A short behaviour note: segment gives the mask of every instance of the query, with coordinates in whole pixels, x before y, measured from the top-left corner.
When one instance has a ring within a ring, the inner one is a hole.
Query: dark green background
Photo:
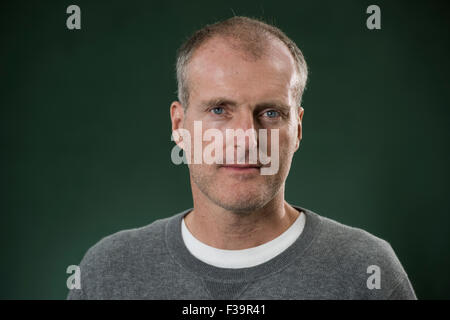
[[[450,115],[449,106],[449,7],[440,1],[224,1],[220,3],[213,1],[78,1],[3,1],[0,7],[1,42],[0,59],[2,180],[1,219],[1,299],[64,299],[66,295],[66,266],[79,263],[86,250],[103,237],[120,230],[146,225],[158,218],[167,217],[192,206],[187,167],[173,165],[170,160],[171,149],[169,107],[175,96],[176,85],[174,75],[175,51],[185,37],[205,24],[234,15],[261,17],[281,28],[303,51],[310,68],[310,77],[304,99],[303,140],[287,182],[286,200],[343,223],[362,228],[390,242],[407,272],[419,298],[450,298],[450,212],[448,205]],[[74,3],[81,7],[82,30],[71,31],[66,28],[66,7]],[[382,14],[382,30],[369,31],[366,27],[366,7],[378,3]]]

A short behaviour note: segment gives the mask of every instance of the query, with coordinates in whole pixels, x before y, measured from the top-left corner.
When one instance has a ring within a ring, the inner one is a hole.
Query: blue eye
[[[279,116],[279,112],[274,110],[270,110],[266,112],[267,116],[270,118],[275,118]]]
[[[222,107],[216,107],[210,110],[210,111],[214,112],[213,113],[218,115],[223,114],[224,110]]]

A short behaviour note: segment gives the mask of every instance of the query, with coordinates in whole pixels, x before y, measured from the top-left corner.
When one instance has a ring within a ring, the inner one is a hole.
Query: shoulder
[[[131,229],[122,230],[104,237],[88,249],[83,259],[84,264],[88,265],[93,264],[100,264],[106,262],[110,263],[116,260],[122,261],[133,256],[145,254],[161,254],[165,252],[165,247],[164,242],[166,222],[173,217],[159,219],[145,226]]]
[[[104,237],[87,250],[80,263],[81,283],[82,290],[72,290],[69,292],[68,299],[91,299],[89,298],[101,299],[110,296],[117,287],[127,287],[132,279],[137,279],[147,272],[151,272],[153,268],[157,268],[159,261],[164,260],[168,255],[165,243],[165,229],[167,222],[176,216],[166,218],[157,220],[145,226],[137,228],[122,230],[113,234]]]
[[[360,228],[347,225],[334,220],[309,211],[312,219],[318,219],[320,226],[310,253],[321,266],[327,266],[325,268],[330,275],[342,282],[342,285],[354,288],[354,294],[364,293],[364,296],[371,298],[387,298],[399,287],[410,287],[410,283],[407,275],[393,248],[389,242],[367,231]],[[369,277],[376,272],[380,275],[382,290],[367,290],[367,282]]]
[[[382,256],[390,256],[392,259],[394,256],[392,248],[389,242],[367,231],[357,227],[350,226],[320,215],[321,225],[321,232],[320,236],[321,240],[326,242],[334,248],[338,250],[337,253],[351,253],[357,256],[365,256],[369,255],[373,257]]]
[[[328,247],[327,252],[331,255],[341,260],[341,262],[347,262],[353,266],[357,265],[368,266],[375,265],[383,268],[391,273],[394,278],[399,277],[404,271],[392,247],[389,242],[360,228],[349,226],[326,217],[320,216],[321,222],[321,231],[317,238],[322,244]]]

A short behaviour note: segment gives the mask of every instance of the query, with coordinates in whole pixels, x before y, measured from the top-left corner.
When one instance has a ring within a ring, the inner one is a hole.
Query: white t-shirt
[[[258,246],[246,249],[238,250],[228,250],[220,249],[207,245],[195,238],[185,225],[184,218],[182,220],[182,237],[185,244],[190,253],[201,261],[214,266],[222,268],[243,268],[252,267],[268,261],[282,252],[290,246],[299,237],[303,230],[305,223],[305,214],[301,212],[294,223],[284,232],[273,240]]]

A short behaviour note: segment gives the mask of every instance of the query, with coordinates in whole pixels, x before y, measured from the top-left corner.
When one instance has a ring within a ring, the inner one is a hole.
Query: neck
[[[206,244],[219,249],[232,250],[238,250],[250,248],[263,244],[272,240],[279,236],[291,226],[298,217],[299,212],[287,203],[284,199],[284,185],[275,197],[264,206],[254,211],[245,214],[233,212],[225,209],[213,203],[204,195],[199,190],[195,190],[194,195],[194,208],[185,218],[185,224],[194,237]]]

